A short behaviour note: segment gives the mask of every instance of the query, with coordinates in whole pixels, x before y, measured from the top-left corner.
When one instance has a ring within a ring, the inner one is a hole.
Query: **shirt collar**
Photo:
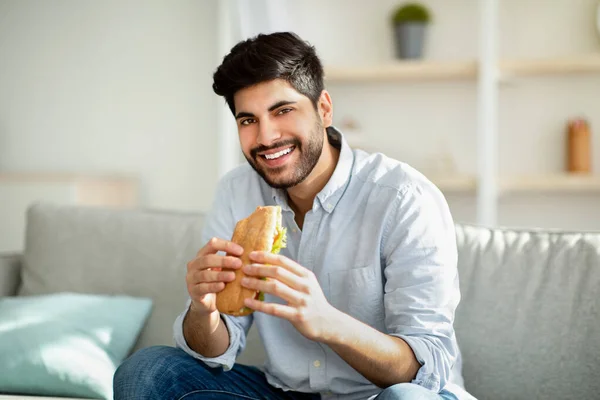
[[[327,128],[327,137],[330,144],[340,150],[339,158],[334,172],[326,185],[317,195],[322,208],[329,213],[333,212],[345,191],[349,183],[352,169],[354,162],[354,153],[340,131],[332,126]],[[291,210],[287,202],[287,195],[284,190],[272,188],[272,194],[274,202],[282,207],[283,210]]]

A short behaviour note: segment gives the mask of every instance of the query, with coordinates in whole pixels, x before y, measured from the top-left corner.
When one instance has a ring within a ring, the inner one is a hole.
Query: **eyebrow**
[[[283,106],[292,104],[296,104],[296,101],[289,101],[283,100],[276,103],[269,107],[268,111],[270,112],[278,108]],[[236,114],[236,120],[241,118],[248,117],[255,117],[255,115],[249,112],[240,111],[240,112]]]

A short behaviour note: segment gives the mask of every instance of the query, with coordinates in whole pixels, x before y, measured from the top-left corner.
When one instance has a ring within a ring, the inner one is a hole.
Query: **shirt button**
[[[315,360],[313,363],[313,366],[317,368],[319,368],[321,366],[321,362],[319,360]]]
[[[294,227],[292,230],[293,233],[296,233],[297,231],[296,227],[295,229]]]
[[[333,206],[333,205],[329,203],[326,205],[327,209],[328,210],[332,210]]]

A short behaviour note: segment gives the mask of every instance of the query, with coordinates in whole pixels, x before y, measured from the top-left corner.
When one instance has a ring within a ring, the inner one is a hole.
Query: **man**
[[[189,264],[186,279],[190,302],[174,324],[176,348],[156,347],[141,350],[126,361],[115,374],[115,399],[190,399],[194,398],[299,399],[337,398],[348,399],[450,399],[471,397],[462,389],[459,352],[453,327],[454,313],[459,300],[456,245],[453,222],[445,200],[437,188],[413,168],[379,154],[369,154],[349,148],[341,133],[332,127],[333,103],[323,84],[323,68],[314,48],[290,32],[258,36],[235,45],[214,74],[213,91],[225,98],[237,122],[240,144],[248,164],[231,171],[220,181],[213,206],[205,221],[204,246]],[[248,216],[259,205],[281,205],[284,225],[288,228],[287,247],[278,256],[265,253],[249,254],[253,264],[241,266],[241,248],[229,241],[237,221]],[[233,272],[221,268],[242,268],[248,277],[242,284],[266,293],[265,301],[247,300],[246,305],[257,312],[241,318],[218,314],[214,296],[235,278]],[[257,325],[268,357],[263,369],[235,364],[236,356],[244,349],[247,332],[254,321]]]

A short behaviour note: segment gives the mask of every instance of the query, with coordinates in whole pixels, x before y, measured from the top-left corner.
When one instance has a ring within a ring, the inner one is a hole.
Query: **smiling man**
[[[249,164],[229,172],[220,182],[204,227],[204,245],[187,266],[188,305],[174,323],[175,347],[153,347],[140,350],[122,364],[114,378],[115,399],[193,399],[197,398],[296,399],[471,399],[462,386],[460,354],[453,327],[454,313],[460,299],[454,226],[446,201],[438,189],[414,168],[385,156],[351,149],[341,133],[332,126],[333,102],[323,83],[323,68],[314,48],[290,32],[258,36],[236,44],[215,72],[213,90],[225,98],[236,120],[241,148]],[[241,248],[229,241],[237,221],[264,205],[281,205],[284,225],[288,229],[287,246],[280,254],[250,253],[251,265],[240,265]],[[256,312],[244,317],[221,316],[216,307],[216,294],[235,278],[233,272],[221,268],[242,269],[248,277],[241,284],[265,293],[265,302],[248,299],[245,304]],[[238,354],[244,349],[249,328],[255,322],[266,350],[267,362],[261,369],[234,363]]]

